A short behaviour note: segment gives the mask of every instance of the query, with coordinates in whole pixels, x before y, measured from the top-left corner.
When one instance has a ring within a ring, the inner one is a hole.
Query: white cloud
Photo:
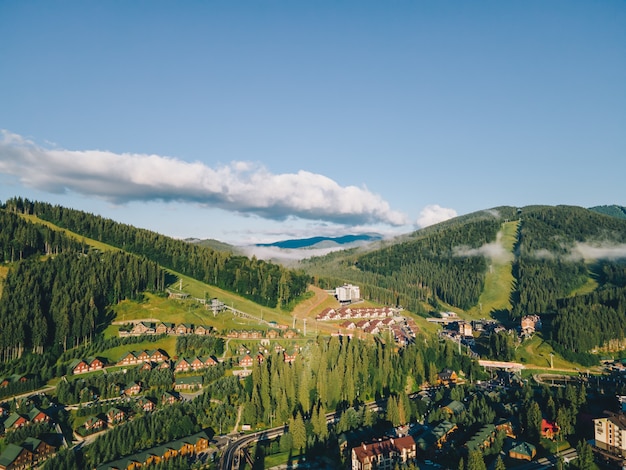
[[[419,227],[422,228],[432,225],[448,220],[457,216],[457,212],[453,209],[449,208],[444,208],[436,204],[432,205],[429,205],[423,208],[416,222]]]
[[[75,192],[87,196],[94,196],[116,203],[157,200],[191,202],[242,214],[255,215],[268,219],[283,220],[292,217],[313,220],[322,220],[349,225],[379,223],[399,226],[407,223],[406,215],[391,209],[385,200],[363,187],[349,186],[343,187],[328,177],[302,170],[296,173],[273,174],[260,164],[239,161],[213,168],[201,162],[190,163],[175,158],[157,155],[117,153],[95,150],[78,151],[55,148],[48,149],[9,131],[0,131],[0,173],[16,176],[26,186],[53,193]]]
[[[498,232],[495,242],[485,244],[478,248],[460,247],[455,247],[453,251],[455,256],[469,257],[474,256],[482,256],[491,260],[492,262],[501,264],[513,261],[514,258],[512,253],[504,248],[502,244],[502,233]]]
[[[626,244],[621,244],[599,243],[595,244],[585,243],[576,243],[572,251],[573,255],[582,257],[585,261],[590,260],[604,259],[611,260],[623,259],[626,258]]]

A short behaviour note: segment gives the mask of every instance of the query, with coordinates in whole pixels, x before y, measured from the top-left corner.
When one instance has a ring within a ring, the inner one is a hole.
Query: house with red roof
[[[404,436],[406,437],[383,439],[370,444],[363,443],[359,446],[352,448],[351,454],[352,466],[352,470],[367,470],[379,468],[387,468],[392,469],[396,464],[400,463],[404,464],[416,458],[416,443],[412,436]]]

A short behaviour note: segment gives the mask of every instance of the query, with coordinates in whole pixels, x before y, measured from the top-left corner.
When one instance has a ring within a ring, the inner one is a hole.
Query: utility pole
[[[307,322],[306,317],[303,321],[304,325],[304,335],[306,338],[306,328]]]

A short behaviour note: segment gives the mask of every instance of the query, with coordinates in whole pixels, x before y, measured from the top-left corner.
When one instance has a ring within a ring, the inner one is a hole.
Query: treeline
[[[534,207],[523,211],[519,229],[513,273],[517,280],[517,290],[513,296],[514,304],[512,318],[518,318],[527,314],[552,313],[556,311],[558,300],[569,296],[571,292],[585,284],[589,277],[589,271],[581,254],[576,251],[577,244],[592,242],[609,244],[622,243],[626,236],[626,221],[603,215],[580,207],[558,206],[556,207]],[[606,262],[605,267],[609,275],[611,263]]]
[[[4,206],[8,211],[34,215],[79,234],[112,245],[129,252],[140,255],[157,262],[161,265],[201,281],[238,294],[264,306],[273,307],[286,307],[305,292],[311,278],[303,272],[290,270],[279,265],[226,252],[221,252],[164,236],[148,230],[137,228],[95,215],[42,202],[32,202],[26,199],[16,198],[7,201]]]
[[[438,300],[465,309],[476,304],[483,288],[487,264],[486,259],[475,250],[495,240],[502,223],[501,219],[492,215],[473,220],[446,230],[429,230],[428,235],[420,236],[418,231],[415,239],[388,246],[366,254],[355,253],[334,262],[331,257],[311,260],[302,264],[321,278],[327,276],[362,283],[362,293],[384,303],[398,303],[416,313],[423,309],[419,304],[425,302],[436,305]],[[383,289],[388,293],[385,297]]]
[[[624,341],[626,337],[626,289],[615,287],[583,295],[559,300],[557,304],[557,311],[552,322],[552,340],[567,350],[579,353],[588,352],[597,348],[624,349]]]
[[[0,262],[12,262],[19,261],[34,255],[57,254],[64,251],[83,251],[87,248],[82,244],[67,237],[61,232],[52,230],[45,226],[28,222],[14,213],[0,211]]]
[[[265,362],[254,365],[252,373],[246,380],[245,387],[248,395],[242,418],[245,423],[275,425],[287,422],[298,413],[309,418],[314,411],[320,415],[356,401],[366,401],[405,392],[409,376],[412,383],[420,384],[425,381],[435,383],[438,372],[447,367],[464,371],[468,377],[477,377],[481,374],[479,366],[467,357],[458,355],[455,345],[451,342],[440,343],[436,341],[410,345],[398,351],[394,349],[393,342],[351,340],[347,337],[318,338],[292,365],[285,363],[280,354],[270,355]]]
[[[204,356],[202,355],[217,356],[221,356],[224,352],[224,347],[225,343],[224,339],[219,337],[210,335],[206,336],[200,335],[182,335],[176,337],[176,355],[181,356],[190,357],[191,355]]]
[[[60,469],[75,470],[95,467],[103,463],[111,461],[190,435],[203,429],[209,428],[208,433],[210,438],[221,426],[225,429],[231,429],[236,420],[237,408],[228,404],[211,402],[211,395],[206,393],[189,402],[182,402],[163,408],[159,412],[142,415],[122,425],[112,428],[89,445],[82,448],[59,452],[56,456],[46,460],[43,470],[56,470]]]
[[[40,354],[49,348],[61,346],[63,350],[92,341],[96,332],[107,325],[106,307],[127,298],[135,298],[147,290],[155,291],[164,288],[164,273],[156,263],[136,256],[120,252],[108,252],[100,253],[91,251],[86,254],[64,252],[43,262],[33,259],[27,259],[19,262],[8,272],[0,301],[0,360],[5,361],[20,358],[25,350]]]

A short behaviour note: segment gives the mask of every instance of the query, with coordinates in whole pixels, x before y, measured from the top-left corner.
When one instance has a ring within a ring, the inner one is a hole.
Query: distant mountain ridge
[[[367,242],[378,241],[382,239],[382,236],[378,234],[361,234],[357,235],[347,235],[336,237],[326,237],[320,236],[302,239],[293,239],[280,241],[272,243],[261,244],[257,244],[254,246],[265,247],[276,247],[286,249],[298,249],[316,247],[321,247],[322,243],[326,248],[330,245],[349,245],[358,242]]]
[[[617,205],[604,205],[600,206],[596,206],[589,208],[590,210],[607,215],[619,218],[626,219],[626,207],[621,206]]]

